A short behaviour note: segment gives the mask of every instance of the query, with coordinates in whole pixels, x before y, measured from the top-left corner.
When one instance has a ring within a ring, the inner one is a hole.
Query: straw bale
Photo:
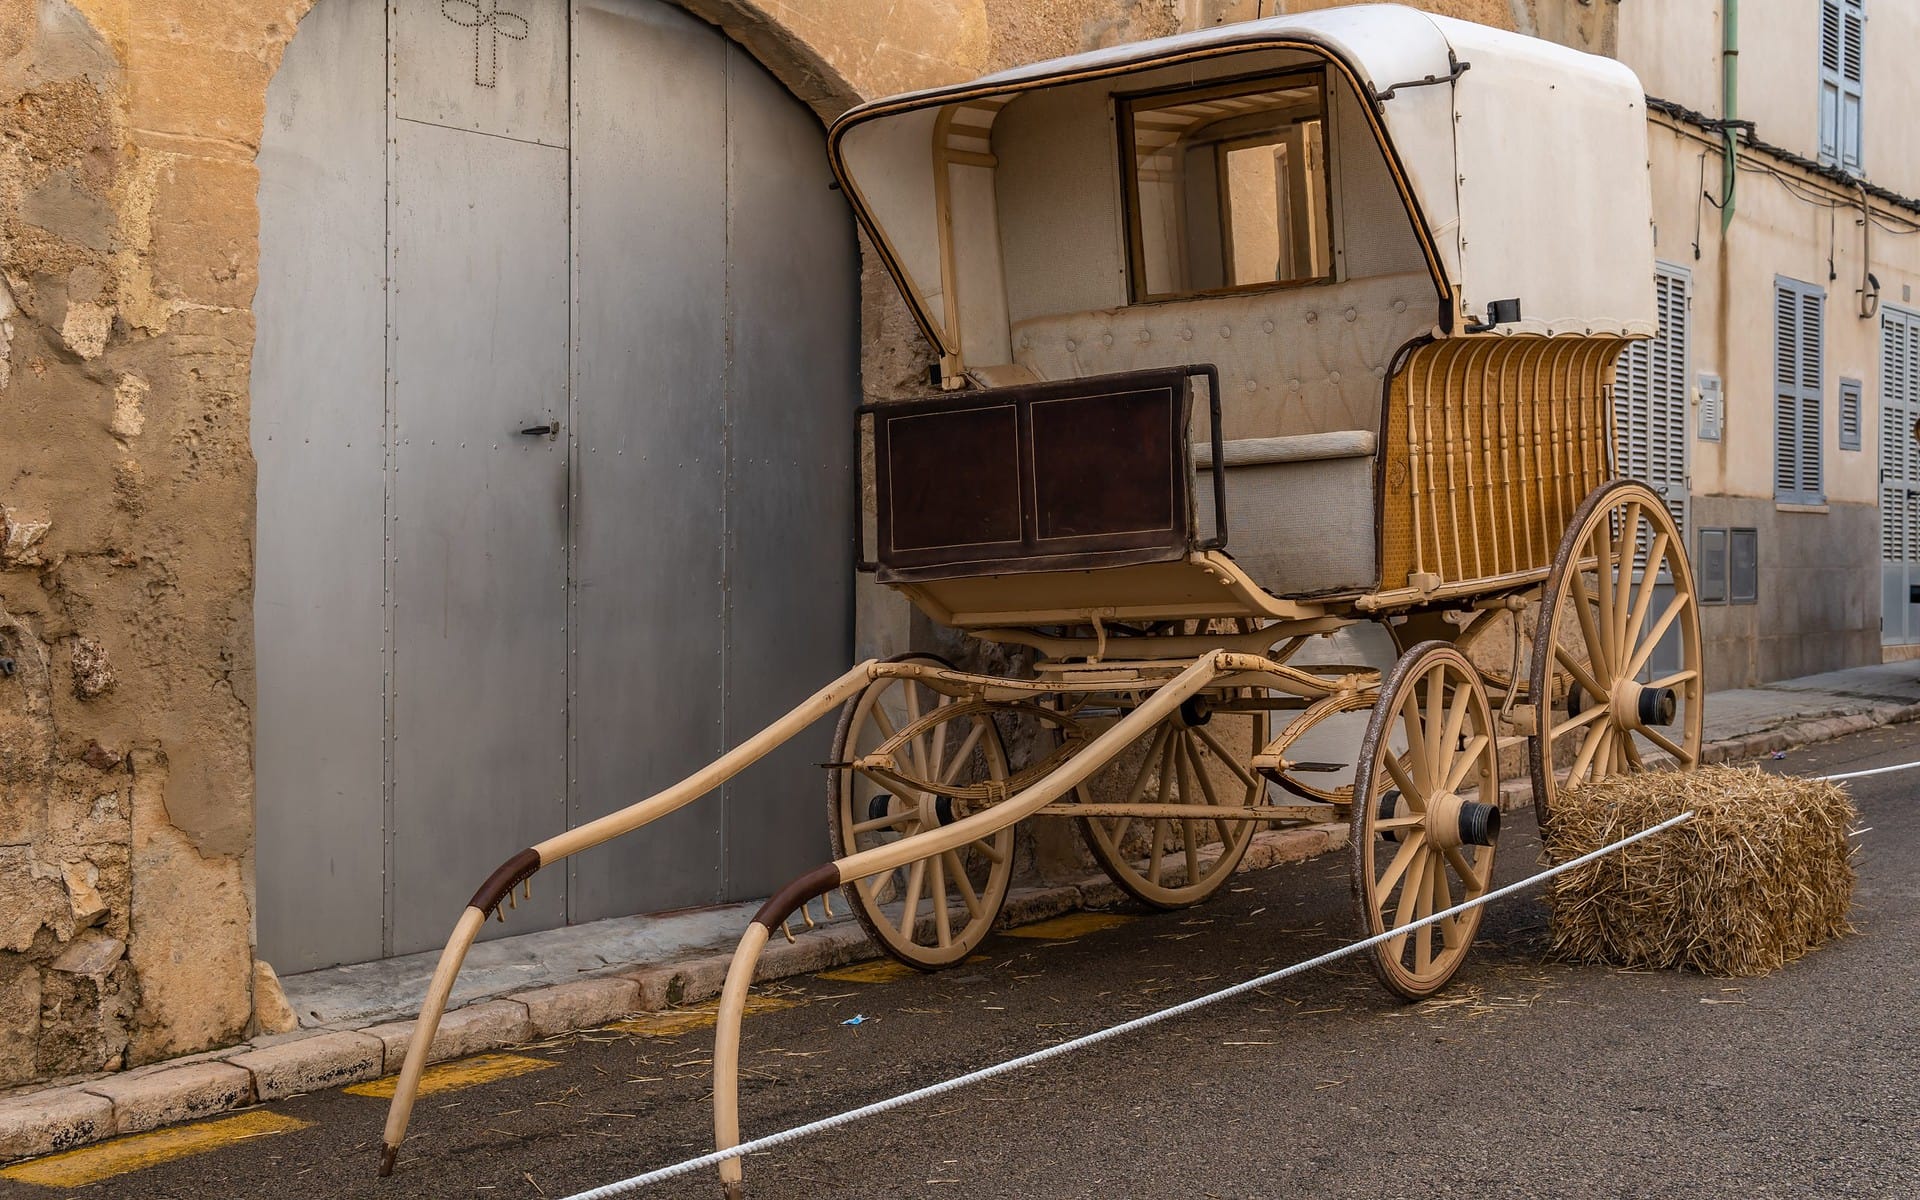
[[[1845,791],[1831,783],[1716,764],[1691,772],[1652,771],[1613,777],[1559,796],[1545,841],[1552,861],[1565,862],[1693,808],[1694,819],[1560,876],[1549,884],[1553,953],[1564,958],[1639,968],[1687,967],[1716,976],[1751,976],[1769,973],[1829,939],[1852,931],[1847,919],[1855,880],[1848,834],[1858,815]]]

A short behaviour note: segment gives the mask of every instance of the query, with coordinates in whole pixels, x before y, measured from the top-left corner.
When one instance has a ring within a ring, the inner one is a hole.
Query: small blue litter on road
[[[864,1023],[867,1019],[864,1015],[857,1015],[842,1021],[841,1024],[845,1026],[857,1026]]]

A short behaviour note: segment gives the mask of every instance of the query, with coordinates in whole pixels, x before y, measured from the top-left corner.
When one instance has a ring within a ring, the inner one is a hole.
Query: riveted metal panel
[[[251,439],[258,470],[254,592],[256,704],[254,736],[259,954],[283,973],[379,956],[382,950],[384,359],[386,18],[380,4],[326,3],[305,19],[270,87],[260,154],[260,277],[251,383]]]
[[[568,161],[562,149],[411,122],[396,122],[392,158],[393,625],[391,954],[437,947],[474,886],[506,857],[565,827],[566,440],[520,430],[565,420],[567,390],[569,246],[567,220]],[[512,931],[555,925],[564,919],[563,893],[554,880],[519,907]]]
[[[395,116],[401,118],[564,147],[568,129],[567,88],[568,14],[566,0],[392,0]],[[358,6],[367,0],[348,0]]]
[[[818,120],[740,49],[729,45],[729,287],[733,357],[729,396],[727,743],[737,744],[844,669],[851,656],[852,511],[851,410],[858,402],[858,261],[850,212],[831,184]],[[729,896],[765,895],[828,856],[818,763],[829,757],[830,721],[796,739],[732,783],[726,801]]]
[[[572,817],[577,824],[632,803],[712,760],[722,749],[726,317],[726,41],[709,27],[664,3],[577,3],[574,45],[576,286],[575,417],[576,460]],[[714,901],[722,895],[722,807],[710,797],[663,823],[571,860],[572,920]]]

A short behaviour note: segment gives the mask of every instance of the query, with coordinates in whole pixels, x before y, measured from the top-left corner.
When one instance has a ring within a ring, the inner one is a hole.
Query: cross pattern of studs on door
[[[474,47],[474,84],[488,89],[498,86],[499,40],[525,41],[529,35],[529,26],[524,16],[497,7],[497,0],[442,0],[440,10],[443,17],[455,24],[472,30]]]

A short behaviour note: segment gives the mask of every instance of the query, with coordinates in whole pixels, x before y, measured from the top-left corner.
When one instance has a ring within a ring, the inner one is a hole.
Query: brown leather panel
[[[497,907],[514,888],[537,872],[542,866],[538,853],[532,847],[521,851],[504,863],[491,874],[469,902],[468,906],[487,913]]]
[[[1187,435],[1192,368],[1180,367],[1038,384],[879,406],[873,411],[879,576],[882,582],[1090,568],[1178,560],[1191,548],[1191,481]]]
[[[777,928],[806,902],[839,886],[842,882],[836,862],[829,862],[793,880],[768,899],[752,920],[771,930]]]

